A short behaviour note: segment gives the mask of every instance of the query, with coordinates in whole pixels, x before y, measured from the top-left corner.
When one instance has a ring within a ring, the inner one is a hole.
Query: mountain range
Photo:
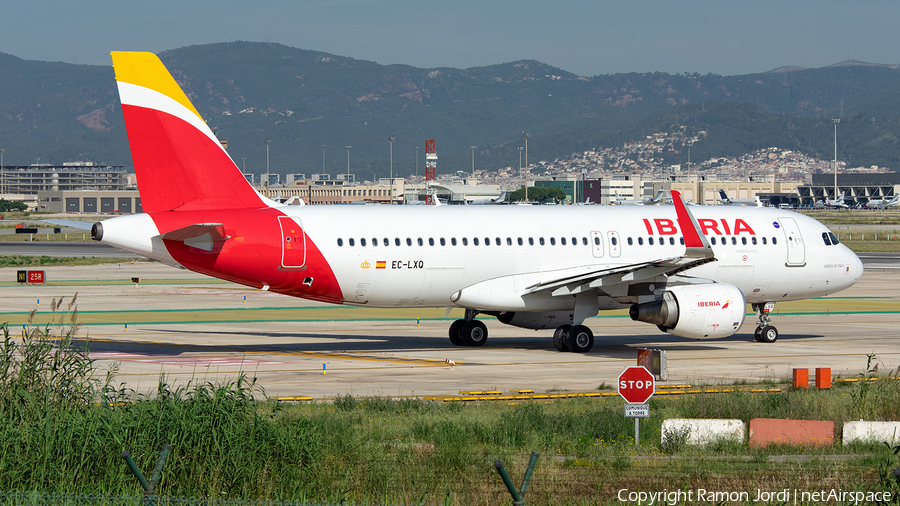
[[[233,42],[183,47],[158,54],[235,159],[247,172],[265,173],[267,138],[271,173],[321,173],[346,172],[349,145],[350,171],[365,179],[389,174],[391,157],[388,136],[393,136],[393,174],[424,173],[424,139],[437,139],[439,173],[471,170],[473,154],[477,170],[518,165],[523,130],[529,134],[529,161],[551,160],[597,147],[614,146],[655,132],[684,127],[685,132],[708,131],[707,137],[693,149],[693,160],[738,155],[763,147],[777,146],[828,159],[833,155],[833,118],[843,118],[838,130],[839,157],[854,165],[900,167],[900,67],[851,61],[817,69],[783,67],[764,73],[733,76],[706,74],[628,73],[583,77],[531,60],[464,69],[387,65],[269,43]],[[112,67],[23,60],[0,52],[0,142],[6,164],[54,163],[85,161],[128,166],[131,162]],[[680,154],[670,155],[672,163],[681,163]]]

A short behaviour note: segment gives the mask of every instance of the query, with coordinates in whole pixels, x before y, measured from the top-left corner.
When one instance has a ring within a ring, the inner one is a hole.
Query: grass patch
[[[5,267],[30,267],[53,266],[75,266],[94,265],[112,263],[124,263],[134,260],[129,258],[97,257],[58,257],[44,256],[22,255],[0,255],[0,268]]]

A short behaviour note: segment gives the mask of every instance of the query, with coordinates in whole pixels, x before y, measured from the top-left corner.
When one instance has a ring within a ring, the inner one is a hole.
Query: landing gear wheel
[[[757,342],[762,342],[761,340],[761,336],[763,328],[764,327],[757,327],[754,333],[754,337]]]
[[[765,343],[774,343],[778,338],[778,331],[774,326],[768,325],[761,329],[760,334],[759,341]]]
[[[467,346],[482,346],[486,341],[488,337],[488,332],[484,323],[478,320],[471,320],[471,321],[464,323],[460,331],[460,337],[463,343]]]
[[[594,341],[594,337],[592,332],[588,327],[581,325],[574,325],[568,332],[566,338],[566,344],[569,351],[580,353],[586,353],[592,348]]]
[[[458,319],[453,322],[449,328],[449,337],[452,344],[456,346],[461,346],[465,344],[460,336],[460,332],[462,328],[465,324],[466,320],[462,319]]]
[[[566,341],[568,332],[569,332],[573,326],[566,324],[559,327],[554,331],[553,338],[553,342],[554,346],[557,350],[561,352],[565,352],[569,351]]]

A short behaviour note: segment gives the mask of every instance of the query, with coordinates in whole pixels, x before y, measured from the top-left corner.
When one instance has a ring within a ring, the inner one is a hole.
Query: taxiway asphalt
[[[33,309],[36,323],[51,318],[51,301],[61,297],[64,310],[77,292],[78,321],[84,325],[78,336],[90,336],[93,356],[103,368],[118,363],[117,381],[142,392],[153,391],[162,373],[173,383],[233,380],[241,371],[256,378],[270,396],[308,396],[325,399],[344,394],[392,396],[452,395],[467,391],[532,389],[536,392],[595,392],[602,386],[612,387],[622,370],[636,361],[636,348],[657,348],[667,351],[668,384],[724,384],[790,377],[792,368],[830,367],[835,376],[852,377],[864,371],[868,354],[874,353],[883,372],[900,366],[900,349],[897,345],[900,310],[900,273],[888,268],[867,272],[856,286],[834,296],[810,301],[777,304],[773,322],[782,334],[774,345],[754,342],[754,317],[748,316],[739,334],[720,340],[688,340],[661,333],[654,326],[633,322],[621,312],[587,320],[596,335],[594,349],[586,354],[558,353],[551,344],[551,331],[533,331],[506,326],[489,317],[484,318],[491,335],[485,347],[454,347],[446,336],[449,324],[461,315],[461,310],[429,309],[382,310],[325,305],[247,288],[156,263],[141,262],[78,267],[46,267],[47,285],[15,284],[15,268],[0,269],[0,321],[9,321],[13,329],[20,327]],[[131,283],[131,278],[141,278],[140,284]]]

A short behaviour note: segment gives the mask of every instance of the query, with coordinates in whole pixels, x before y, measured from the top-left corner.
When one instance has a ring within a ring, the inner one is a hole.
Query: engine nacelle
[[[652,302],[632,305],[629,312],[632,319],[657,325],[662,331],[682,337],[700,339],[709,339],[726,337],[734,334],[741,328],[746,312],[746,305],[744,295],[736,286],[725,283],[713,283],[701,285],[688,285],[672,287],[664,293],[662,299]]]
[[[501,322],[505,324],[522,328],[533,329],[554,329],[562,325],[567,324],[571,325],[574,319],[574,315],[573,311],[559,311],[529,312],[507,312],[496,315],[497,319]]]

